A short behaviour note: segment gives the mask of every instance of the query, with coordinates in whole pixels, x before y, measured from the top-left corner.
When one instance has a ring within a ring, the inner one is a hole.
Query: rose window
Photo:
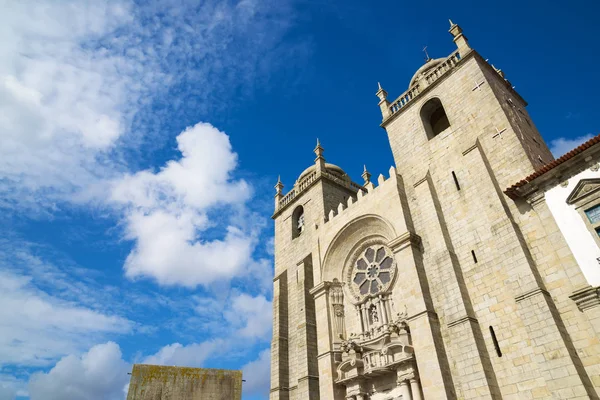
[[[375,245],[367,248],[360,254],[353,266],[351,276],[351,287],[354,294],[357,298],[362,298],[371,295],[375,295],[388,289],[394,277],[396,266],[391,251],[384,246],[380,245]]]

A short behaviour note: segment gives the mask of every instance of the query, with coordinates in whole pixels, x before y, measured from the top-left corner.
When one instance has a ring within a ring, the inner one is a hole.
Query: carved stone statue
[[[376,306],[372,305],[369,310],[371,317],[372,323],[378,323],[379,321],[379,319]]]

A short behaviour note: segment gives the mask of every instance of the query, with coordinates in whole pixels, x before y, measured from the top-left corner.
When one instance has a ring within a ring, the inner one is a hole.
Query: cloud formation
[[[108,342],[94,346],[87,352],[80,356],[72,355],[64,357],[47,373],[37,373],[32,376],[29,383],[29,394],[31,400],[123,400],[123,389],[129,380],[130,365],[122,359],[122,354],[118,345],[113,342]]]
[[[180,155],[157,166],[153,154],[181,130],[180,121],[198,121],[198,114],[221,109],[233,110],[253,85],[268,84],[269,70],[284,63],[286,51],[293,51],[294,43],[279,44],[293,22],[288,1],[261,0],[184,2],[101,0],[93,2],[34,0],[11,4],[7,13],[0,13],[0,137],[0,208],[20,218],[60,215],[61,210],[102,211],[124,228],[124,236],[134,244],[122,268],[130,279],[149,278],[163,285],[194,287],[227,284],[234,278],[245,280],[236,290],[248,290],[253,295],[236,292],[206,323],[226,322],[224,343],[207,337],[198,343],[167,345],[149,359],[166,362],[199,363],[234,343],[231,334],[253,343],[262,343],[269,335],[271,306],[268,297],[271,264],[256,255],[260,227],[247,200],[252,196],[251,184],[236,177],[237,157],[226,134],[206,123],[199,123],[179,134],[177,144]],[[176,303],[165,292],[144,296],[135,293],[127,299],[140,298],[134,307],[117,303],[124,298],[116,276],[110,286],[88,282],[90,278],[62,268],[51,268],[53,257],[27,258],[28,267],[17,266],[0,250],[3,268],[0,274],[0,362],[31,372],[58,363],[48,372],[36,374],[30,385],[32,399],[76,398],[87,391],[91,399],[122,398],[119,379],[98,380],[96,387],[85,374],[95,376],[89,361],[116,371],[125,363],[115,342],[89,347],[134,331],[136,314],[158,300]],[[0,378],[0,396],[13,396],[13,386],[6,386]],[[186,318],[175,314],[173,324]]]
[[[250,362],[242,368],[243,376],[245,382],[243,386],[243,395],[256,395],[267,399],[270,387],[270,349],[266,349],[261,351],[257,359]]]
[[[220,221],[225,224],[223,238],[205,239],[202,234],[209,228],[214,227],[216,223],[209,218],[209,211],[214,208],[226,209],[230,213],[235,212],[229,206],[242,204],[250,197],[250,187],[245,181],[232,179],[231,175],[237,164],[237,155],[232,151],[228,136],[209,124],[201,123],[187,129],[177,137],[178,149],[183,157],[177,161],[170,161],[156,173],[146,170],[115,180],[112,186],[111,201],[124,207],[126,224],[126,237],[136,242],[124,265],[127,276],[132,278],[144,276],[153,278],[161,284],[194,287],[200,284],[206,285],[218,280],[227,281],[237,275],[250,263],[254,244],[254,238],[227,219]]]
[[[139,3],[128,0],[101,0],[93,2],[34,0],[30,2],[15,2],[0,17],[0,33],[4,39],[0,45],[0,135],[3,145],[0,149],[0,206],[8,209],[53,210],[66,204],[90,201],[103,180],[116,177],[146,160],[147,152],[162,147],[169,138],[172,121],[189,120],[190,114],[231,108],[226,95],[243,93],[264,81],[273,65],[279,65],[287,52],[293,52],[293,44],[279,46],[293,19],[288,1],[263,0],[184,2],[173,3],[155,0]]]
[[[563,155],[577,147],[583,143],[591,139],[594,136],[591,134],[588,134],[577,137],[571,138],[561,137],[550,141],[549,146],[550,150],[556,159]]]
[[[33,285],[30,278],[5,271],[0,271],[0,340],[0,365],[9,365],[46,366],[59,356],[77,351],[95,339],[107,334],[129,333],[133,324],[125,318],[107,315],[60,299],[40,290]]]
[[[6,386],[0,385],[0,400],[14,400],[16,396],[16,392],[15,390],[11,388]]]
[[[124,360],[119,345],[113,342],[93,346],[86,352],[79,355],[73,354],[63,357],[47,373],[41,372],[33,374],[29,382],[29,396],[31,400],[122,400],[127,391],[132,365]],[[214,340],[201,343],[184,346],[177,343],[163,347],[155,354],[145,357],[141,362],[147,364],[201,367],[207,358],[227,351],[222,346],[228,344],[224,340]],[[270,354],[269,348],[259,352],[259,356],[242,367],[245,382],[243,388],[244,395],[267,395],[269,386]],[[13,400],[15,395],[14,390],[0,386],[0,400]]]

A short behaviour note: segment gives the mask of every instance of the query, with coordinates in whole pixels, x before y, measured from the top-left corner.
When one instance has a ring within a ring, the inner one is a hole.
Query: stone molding
[[[315,299],[323,295],[327,294],[328,291],[332,284],[332,282],[326,281],[322,281],[311,289],[309,290],[309,294],[311,294]]]
[[[387,246],[394,252],[400,250],[408,245],[416,247],[421,243],[421,237],[413,232],[408,231],[403,234],[399,236],[387,243]]]
[[[518,302],[522,301],[530,297],[537,296],[535,295],[542,294],[549,297],[550,297],[550,294],[544,289],[538,287],[533,289],[516,296],[515,297],[515,301]]]
[[[580,311],[582,312],[600,305],[600,287],[594,287],[590,285],[580,289],[576,290],[569,296],[575,303]]]
[[[575,187],[567,198],[566,202],[570,205],[577,203],[586,198],[599,191],[600,189],[600,178],[592,178],[590,179],[582,179],[577,183]]]
[[[469,316],[465,316],[463,317],[462,317],[447,323],[447,327],[449,328],[466,322],[471,322],[478,323],[478,321],[476,318]]]

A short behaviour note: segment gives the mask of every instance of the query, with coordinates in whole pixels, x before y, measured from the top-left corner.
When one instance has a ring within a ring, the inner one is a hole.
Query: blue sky
[[[455,48],[448,31],[448,18],[461,25],[473,48],[501,70],[530,105],[529,113],[557,157],[597,132],[599,80],[595,71],[600,55],[600,28],[594,19],[600,6],[590,2],[432,2],[426,4],[399,2],[261,0],[225,1],[0,1],[0,224],[0,400],[30,398],[34,400],[122,399],[132,362],[244,369],[244,400],[267,398],[271,320],[273,186],[279,173],[288,190],[302,170],[313,162],[316,137],[321,140],[327,160],[341,166],[358,182],[364,163],[375,176],[393,164],[375,95],[379,81],[394,99],[405,90],[414,71],[423,63],[425,44],[433,58],[445,57]]]

